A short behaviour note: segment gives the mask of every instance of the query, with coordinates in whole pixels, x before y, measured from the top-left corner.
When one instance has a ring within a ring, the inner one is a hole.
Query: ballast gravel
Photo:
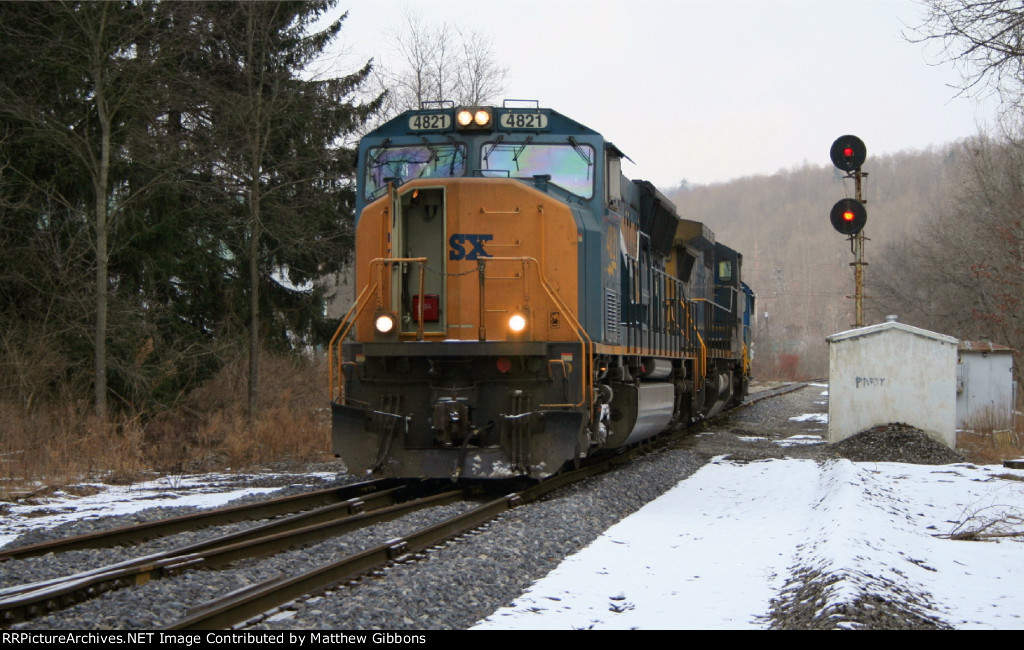
[[[420,562],[392,566],[381,577],[364,579],[355,585],[343,587],[310,604],[299,603],[291,612],[282,612],[254,626],[266,629],[323,629],[327,628],[380,630],[455,629],[467,628],[518,597],[526,587],[558,565],[564,558],[589,544],[611,525],[643,506],[697,470],[705,460],[690,451],[669,450],[640,460],[619,471],[595,477],[569,487],[540,502],[510,510],[483,529],[428,553]]]
[[[792,422],[791,415],[826,409],[817,389],[812,387],[750,406],[722,422],[697,433],[676,448],[658,451],[618,469],[557,491],[542,501],[513,509],[479,530],[427,552],[417,561],[392,565],[384,571],[289,604],[248,623],[249,627],[263,629],[331,629],[396,630],[465,629],[518,598],[525,588],[619,521],[694,473],[712,457],[724,455],[738,460],[785,456],[825,459],[831,455],[824,444],[784,447],[773,443],[788,436],[815,435],[813,425]],[[426,522],[471,506],[458,504],[411,514],[398,520],[265,559],[242,562],[227,571],[192,570],[136,588],[116,591],[47,616],[11,626],[15,629],[154,629],[186,616],[189,609],[234,590],[282,575],[291,576],[307,567],[334,560],[405,534]],[[148,545],[131,549],[104,549],[67,553],[5,563],[2,573],[4,586],[66,574],[153,551]],[[190,544],[210,532],[200,531],[150,543],[161,546]],[[775,610],[775,627],[814,627],[808,622]],[[97,525],[113,526],[130,524],[127,517],[116,517]],[[162,516],[176,516],[175,509],[163,509]],[[813,590],[815,581],[809,577],[804,588]],[[31,543],[22,537],[12,545]],[[892,615],[906,615],[896,607]],[[878,603],[869,608],[877,615]],[[340,482],[355,480],[342,475]]]
[[[254,627],[289,629],[455,629],[467,627],[515,599],[526,586],[555,567],[563,558],[588,544],[611,525],[652,500],[698,469],[706,459],[688,450],[667,450],[639,460],[624,468],[571,486],[540,502],[513,509],[485,528],[428,553],[421,561],[391,566],[379,577],[370,576],[311,600],[296,602],[292,611],[277,613]],[[190,570],[174,577],[155,580],[137,588],[115,591],[56,613],[13,626],[17,629],[154,629],[184,617],[190,608],[239,588],[283,575],[289,576],[321,562],[332,561],[411,532],[415,527],[472,506],[463,503],[414,513],[393,522],[338,537],[307,548],[249,562],[227,571]],[[123,559],[127,549],[102,549],[45,556],[37,564],[19,560],[11,565],[24,565],[15,583],[72,573],[102,562]],[[181,545],[190,533],[175,535]]]

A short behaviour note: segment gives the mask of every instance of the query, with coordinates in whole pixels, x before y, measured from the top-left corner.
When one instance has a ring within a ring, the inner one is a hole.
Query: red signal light
[[[866,158],[866,147],[863,142],[857,136],[849,135],[844,135],[834,141],[830,149],[830,157],[834,165],[841,170],[851,172],[860,169]]]
[[[866,158],[866,147],[861,139],[853,135],[844,135],[834,141],[830,149],[830,157],[836,168],[849,173],[847,177],[856,177],[858,199],[849,198],[838,201],[833,207],[830,213],[830,221],[834,229],[844,235],[852,236],[858,234],[865,226],[867,213],[864,203],[860,200],[861,190],[861,180],[866,174],[861,172],[861,168]]]
[[[844,235],[854,235],[861,231],[866,223],[867,213],[863,203],[854,199],[848,198],[839,200],[833,207],[830,214],[830,220],[835,230]]]

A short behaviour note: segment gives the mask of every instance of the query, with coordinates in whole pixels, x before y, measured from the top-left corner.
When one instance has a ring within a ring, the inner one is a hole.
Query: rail
[[[404,487],[397,487],[282,518],[271,520],[264,524],[180,547],[61,577],[0,590],[0,624],[9,625],[34,618],[100,595],[108,591],[144,584],[148,581],[176,575],[187,569],[200,568],[219,569],[245,559],[258,558],[319,541],[381,522],[389,521],[414,511],[468,499],[474,495],[471,488],[443,491],[400,503],[397,494]]]
[[[494,499],[463,513],[452,516],[438,523],[328,564],[312,568],[304,573],[284,578],[278,577],[197,606],[187,617],[170,625],[167,629],[220,629],[236,625],[291,600],[319,591],[333,584],[343,583],[398,561],[405,561],[442,542],[478,528],[510,509],[532,502],[561,487],[604,472],[627,462],[630,454],[623,454],[575,471],[557,475],[529,488]]]
[[[510,509],[537,501],[557,489],[621,466],[646,453],[669,446],[686,434],[677,432],[639,443],[618,455],[604,457],[575,471],[561,473],[530,487],[486,502],[470,510],[358,553],[286,578],[277,577],[199,605],[188,616],[173,623],[167,628],[182,630],[227,628],[244,622],[291,601],[355,579],[398,562],[410,562],[417,559],[424,551],[447,540],[480,528]],[[760,394],[741,404],[739,408],[800,388],[807,384],[796,384]]]
[[[720,352],[730,352],[730,347],[727,343],[723,344],[722,341],[728,341],[733,335],[734,326],[730,325],[718,325],[715,320],[716,310],[729,314],[733,313],[732,308],[720,304],[712,300],[705,298],[694,298],[691,302],[698,303],[704,303],[710,306],[710,310],[705,315],[705,322],[706,332],[710,335],[711,343],[709,347]],[[728,356],[733,357],[732,353]]]
[[[273,517],[321,506],[339,503],[400,485],[399,479],[378,479],[339,487],[335,487],[249,504],[223,507],[180,516],[58,539],[0,551],[0,564],[4,561],[84,549],[104,548],[128,544],[136,544],[153,538],[206,527]],[[7,589],[0,589],[0,595],[7,594]]]
[[[653,355],[679,356],[692,354],[700,356],[699,363],[705,367],[709,350],[728,352],[727,340],[732,336],[732,326],[716,324],[716,317],[734,313],[734,309],[708,298],[685,298],[685,284],[670,273],[641,264],[640,258],[628,254],[626,263],[629,271],[631,296],[627,297],[623,308],[624,344],[627,354],[644,356]],[[695,310],[697,303],[703,303],[706,307],[702,310]]]

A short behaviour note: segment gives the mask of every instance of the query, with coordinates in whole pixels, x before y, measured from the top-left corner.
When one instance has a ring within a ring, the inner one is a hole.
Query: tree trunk
[[[259,385],[259,263],[259,241],[261,236],[259,195],[258,188],[254,187],[250,189],[250,206],[252,222],[250,230],[249,253],[250,319],[248,391],[248,417],[250,421],[255,421],[257,417],[257,412]],[[258,174],[254,174],[255,178],[253,185],[259,183]]]
[[[96,266],[95,302],[96,314],[94,338],[94,365],[95,411],[96,417],[105,422],[107,418],[107,352],[106,348],[108,300],[108,191],[111,149],[111,120],[103,89],[101,68],[98,64],[94,73],[95,93],[95,102],[100,129],[100,157],[95,184]],[[97,52],[97,63],[102,60]]]

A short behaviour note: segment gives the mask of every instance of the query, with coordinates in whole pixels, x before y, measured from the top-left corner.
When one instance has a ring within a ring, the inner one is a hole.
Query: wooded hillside
[[[854,326],[854,283],[850,242],[830,226],[829,211],[838,199],[854,196],[854,182],[827,162],[824,143],[822,165],[806,164],[768,176],[747,177],[727,183],[666,191],[684,217],[706,222],[721,242],[744,253],[744,278],[757,294],[757,315],[755,323],[755,373],[824,378],[827,374],[827,347],[824,337]],[[963,152],[963,145],[948,145],[932,149],[869,157],[863,168],[868,174],[864,185],[868,211],[865,279],[870,288],[873,274],[880,271],[887,247],[905,240],[941,208],[943,197]],[[866,324],[884,321],[883,307],[869,295],[864,302]]]

